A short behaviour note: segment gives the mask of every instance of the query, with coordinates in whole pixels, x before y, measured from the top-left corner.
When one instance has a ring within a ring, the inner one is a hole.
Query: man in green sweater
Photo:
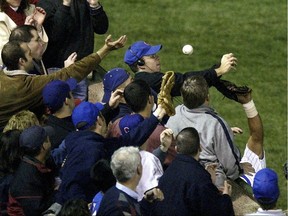
[[[46,76],[40,75],[31,75],[26,72],[33,66],[32,59],[30,50],[25,42],[17,42],[19,41],[8,42],[3,48],[1,55],[3,62],[6,67],[3,71],[0,71],[0,132],[11,116],[22,110],[29,110],[35,113],[39,118],[43,113],[42,90],[47,83],[55,79],[66,80],[71,77],[76,79],[79,82],[93,70],[110,51],[121,48],[125,45],[127,39],[126,35],[120,37],[113,42],[110,34],[105,40],[105,45],[95,53],[93,53],[76,62],[70,66],[62,69],[55,73]]]

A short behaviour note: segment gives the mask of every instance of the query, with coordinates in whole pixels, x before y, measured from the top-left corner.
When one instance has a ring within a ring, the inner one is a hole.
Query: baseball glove
[[[173,71],[169,71],[165,73],[165,74],[162,78],[161,89],[160,87],[160,92],[158,95],[158,102],[157,100],[158,105],[160,105],[165,109],[168,116],[176,115],[175,114],[175,110],[172,99],[171,92],[172,89],[175,83],[175,76]]]
[[[229,81],[225,80],[220,80],[220,81],[225,87],[227,91],[226,93],[229,95],[228,97],[233,100],[238,101],[238,99],[237,95],[245,95],[251,92],[253,90],[247,86],[238,86],[235,84]]]

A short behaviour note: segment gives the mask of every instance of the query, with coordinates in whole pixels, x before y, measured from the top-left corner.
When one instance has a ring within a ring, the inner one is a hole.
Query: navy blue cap
[[[75,127],[80,130],[84,130],[91,127],[91,126],[95,124],[100,113],[100,112],[104,107],[104,105],[98,102],[96,104],[92,104],[94,103],[83,101],[85,102],[81,102],[77,107],[76,106],[72,113],[72,120]]]
[[[21,147],[25,147],[31,149],[36,149],[42,146],[48,135],[49,137],[54,135],[54,129],[50,126],[45,126],[43,127],[36,125],[23,130],[23,131],[20,135],[19,142]]]
[[[138,126],[140,122],[141,122],[145,119],[139,114],[133,114],[129,115],[126,115],[120,120],[119,125],[120,130],[122,135],[123,135],[130,132],[130,130]]]
[[[129,74],[125,69],[121,68],[113,68],[105,74],[103,81],[104,89],[104,95],[102,99],[103,104],[104,103],[108,103],[111,96],[111,92],[116,90],[118,86],[119,86],[123,83],[128,79],[130,75]]]
[[[53,113],[59,110],[62,106],[69,94],[69,92],[75,89],[77,84],[77,80],[73,78],[69,78],[69,79],[65,81],[59,80],[55,80],[48,83],[47,83],[42,92],[43,100],[44,105]]]
[[[153,46],[143,41],[138,41],[134,43],[127,49],[127,50],[124,57],[124,62],[129,65],[131,65],[135,63],[136,61],[140,59],[144,56],[154,55],[155,54],[161,50],[162,46],[161,44]]]

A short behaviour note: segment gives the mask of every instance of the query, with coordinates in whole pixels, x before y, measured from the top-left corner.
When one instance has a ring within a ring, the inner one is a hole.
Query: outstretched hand
[[[219,67],[220,68],[215,69],[215,70],[217,74],[217,76],[220,76],[228,72],[232,69],[236,70],[237,63],[237,59],[234,55],[233,53],[228,53],[230,54],[225,54],[222,56],[221,63]]]
[[[68,56],[68,57],[64,62],[64,67],[68,67],[69,66],[75,62],[77,58],[77,54],[78,53],[74,52],[73,53]]]
[[[109,106],[113,109],[117,107],[119,105],[120,101],[123,96],[123,90],[119,89],[115,90],[117,91],[112,92],[109,102]]]
[[[160,147],[161,151],[166,152],[167,152],[168,148],[171,146],[173,138],[173,131],[169,128],[165,129],[165,130],[161,132],[160,136],[160,140],[161,144]]]
[[[109,50],[113,50],[118,49],[124,47],[125,44],[127,40],[127,36],[125,35],[120,36],[116,41],[114,41],[112,40],[112,36],[110,35],[109,34],[105,40],[105,44]]]
[[[241,164],[240,162],[240,165],[243,170],[244,174],[246,174],[252,176],[252,173],[255,173],[255,170],[250,163],[246,162],[242,162]]]
[[[158,188],[154,188],[152,189],[151,189],[145,192],[144,195],[144,199],[145,199],[149,202],[158,201],[162,201],[164,199],[164,195],[162,191]]]
[[[33,13],[33,14],[30,15],[26,17],[25,22],[24,24],[27,25],[32,25],[36,27],[38,31],[41,31],[43,22],[44,22],[46,16],[46,12],[43,8],[39,7],[36,7]]]

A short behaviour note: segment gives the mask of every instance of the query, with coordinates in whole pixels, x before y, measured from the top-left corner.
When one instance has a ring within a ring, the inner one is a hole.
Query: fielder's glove
[[[253,90],[247,86],[238,86],[235,84],[229,81],[225,80],[220,80],[220,82],[224,85],[227,90],[226,94],[230,94],[228,95],[230,96],[224,95],[238,102],[238,98],[237,95],[245,95],[251,92]]]
[[[165,73],[166,74],[162,77],[162,81],[160,91],[158,95],[158,102],[157,100],[158,105],[160,105],[165,109],[168,116],[172,116],[175,115],[175,110],[172,99],[171,95],[171,91],[175,83],[175,76],[173,71],[169,71]]]

